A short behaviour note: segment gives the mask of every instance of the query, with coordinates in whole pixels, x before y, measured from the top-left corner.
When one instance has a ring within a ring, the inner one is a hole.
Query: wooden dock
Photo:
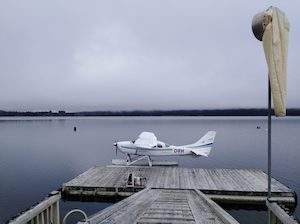
[[[209,169],[191,168],[169,167],[103,167],[94,166],[74,179],[64,184],[62,188],[63,197],[77,197],[86,198],[91,197],[96,198],[113,197],[120,196],[127,197],[145,188],[158,189],[166,189],[189,190],[197,189],[203,192],[210,198],[217,202],[226,203],[254,204],[255,205],[261,204],[265,205],[267,193],[267,176],[263,171],[256,169]],[[272,198],[278,202],[289,207],[295,207],[297,203],[296,198],[296,193],[292,190],[275,179],[272,179]],[[128,185],[128,178],[131,173],[135,176],[146,178],[141,185],[136,185],[132,186]]]
[[[62,188],[63,197],[79,197],[80,199],[113,197],[124,196],[131,196],[89,217],[87,221],[91,224],[107,223],[140,223],[183,223],[187,224],[206,223],[221,223],[234,224],[239,223],[215,202],[230,203],[237,204],[266,205],[267,193],[267,175],[260,170],[254,169],[207,169],[172,167],[99,167],[95,166],[72,180],[64,184]],[[294,208],[297,204],[295,192],[274,179],[272,179],[272,200],[276,205],[283,204],[288,207]],[[287,215],[284,220],[292,220],[284,223],[295,223],[292,218]],[[283,210],[277,207],[283,215]]]

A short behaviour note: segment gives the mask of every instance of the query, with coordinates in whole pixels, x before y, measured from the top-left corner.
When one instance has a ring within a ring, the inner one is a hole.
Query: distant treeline
[[[34,112],[29,111],[25,112],[15,111],[0,111],[0,116],[12,117],[13,116],[267,116],[267,109],[211,109],[209,110],[159,110],[145,111],[141,110],[127,111],[97,111],[75,112],[70,112],[62,111],[54,112],[50,111]],[[299,108],[295,109],[287,109],[287,116],[300,116],[300,109]]]

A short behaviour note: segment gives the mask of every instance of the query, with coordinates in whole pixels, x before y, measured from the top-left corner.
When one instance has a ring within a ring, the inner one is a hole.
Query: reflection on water
[[[130,140],[136,138],[143,130],[154,132],[160,140],[177,145],[181,145],[195,142],[209,130],[216,130],[217,134],[214,147],[209,158],[175,157],[180,166],[189,167],[218,168],[257,168],[267,171],[267,123],[265,118],[215,117],[124,117],[96,118],[20,118],[0,119],[0,223],[44,198],[50,191],[58,189],[61,185],[94,165],[108,165],[115,156],[113,142],[123,140]],[[283,119],[273,119],[272,133],[273,137],[273,176],[280,181],[299,193],[300,189],[300,153],[298,149],[300,144],[299,132],[300,118],[285,118]],[[74,201],[66,204],[62,203],[62,207],[68,207],[77,206]],[[89,207],[93,205],[96,210],[105,204],[89,205],[87,211],[95,211]],[[234,209],[231,213],[244,214],[242,210],[236,211]],[[300,218],[300,212],[298,207],[295,213]],[[125,158],[120,152],[117,157]],[[258,217],[250,212],[248,216]],[[171,161],[175,158],[165,158]],[[73,132],[76,125],[77,131]]]
[[[238,209],[240,210],[233,209],[229,209],[227,210],[226,210],[229,214],[235,218],[238,222],[243,223],[247,223],[252,224],[250,223],[261,224],[265,224],[267,223],[268,215],[267,211],[263,210],[250,210]]]

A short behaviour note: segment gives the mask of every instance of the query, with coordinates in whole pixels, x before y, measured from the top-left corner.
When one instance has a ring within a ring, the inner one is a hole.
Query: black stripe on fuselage
[[[153,151],[151,150],[156,151],[173,151],[173,149],[171,148],[142,148],[138,147],[132,148],[130,147],[122,146],[122,148],[134,150],[149,150]]]

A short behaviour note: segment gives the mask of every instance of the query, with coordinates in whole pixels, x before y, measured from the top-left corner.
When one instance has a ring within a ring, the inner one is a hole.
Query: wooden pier
[[[95,198],[114,197],[127,197],[145,188],[158,189],[199,190],[215,201],[223,203],[265,205],[267,193],[267,176],[263,171],[256,169],[208,169],[192,168],[170,167],[102,167],[94,166],[74,179],[64,184],[62,188],[63,197],[77,197],[86,198],[91,197]],[[295,192],[275,179],[272,179],[272,199],[289,207],[295,207],[297,203]],[[132,185],[128,184],[128,179],[130,175],[137,177],[143,178],[139,184]]]
[[[89,224],[112,223],[134,223],[138,224],[161,223],[187,224],[206,223],[212,223],[219,224],[223,223],[232,224],[238,224],[238,222],[214,202],[206,197],[205,195],[197,190],[179,190],[153,189],[147,188],[115,204],[88,218]]]

